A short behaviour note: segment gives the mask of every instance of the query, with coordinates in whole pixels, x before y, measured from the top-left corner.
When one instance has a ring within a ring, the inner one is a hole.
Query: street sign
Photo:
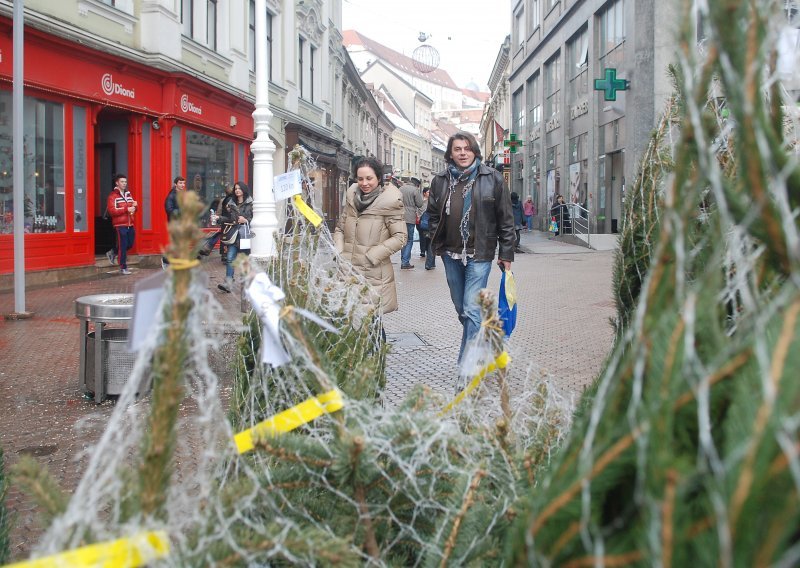
[[[617,79],[616,76],[617,70],[614,68],[606,68],[604,72],[604,79],[594,79],[594,89],[604,91],[604,100],[609,101],[616,101],[616,95],[617,91],[623,91],[627,90],[629,86],[629,82],[624,79]]]

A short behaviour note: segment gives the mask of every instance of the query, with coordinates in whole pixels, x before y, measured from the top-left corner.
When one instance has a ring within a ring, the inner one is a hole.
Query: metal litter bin
[[[126,352],[128,327],[118,327],[129,323],[133,314],[133,294],[98,294],[81,297],[75,300],[75,312],[80,321],[80,353],[79,386],[83,392],[94,393],[95,402],[100,403],[109,395],[119,395],[122,391],[135,364],[135,354]],[[116,327],[107,327],[110,323]],[[93,329],[89,329],[90,323]]]

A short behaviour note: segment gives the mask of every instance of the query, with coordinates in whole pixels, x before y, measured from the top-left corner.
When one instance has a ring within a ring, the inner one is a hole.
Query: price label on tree
[[[296,194],[300,194],[302,190],[302,186],[300,170],[293,170],[291,171],[274,177],[274,184],[273,188],[275,200],[287,199]]]

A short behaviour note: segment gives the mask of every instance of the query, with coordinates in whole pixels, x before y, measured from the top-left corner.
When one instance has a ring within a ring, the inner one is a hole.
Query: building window
[[[540,125],[542,113],[541,102],[541,95],[539,91],[539,74],[537,73],[527,81],[526,89],[527,95],[527,106],[529,114],[529,119],[528,124],[534,137],[535,128]]]
[[[300,97],[303,98],[304,94],[304,57],[305,41],[303,38],[299,38],[298,45],[299,54],[298,55],[299,70],[298,77],[298,84]]]
[[[181,20],[183,28],[183,35],[191,38],[194,35],[193,30],[193,12],[194,14],[193,0],[182,0]]]
[[[512,95],[512,104],[513,126],[512,130],[515,134],[520,135],[524,134],[525,122],[525,108],[523,102],[523,90],[521,88]]]
[[[310,96],[309,100],[314,103],[315,97],[315,72],[316,48],[310,45],[309,65],[310,75]]]
[[[541,21],[541,5],[540,0],[531,0],[529,12],[529,19],[531,33],[540,27]]]
[[[545,63],[544,71],[544,91],[545,103],[544,116],[545,120],[550,120],[559,115],[560,109],[561,64],[560,59],[560,54],[558,54]]]
[[[402,173],[404,171],[404,167],[405,155],[404,150],[401,149],[400,154],[400,164],[399,166]]]
[[[616,0],[600,15],[599,38],[599,53],[601,59],[616,50],[625,41],[625,19],[624,8],[625,0]]]
[[[24,143],[23,158],[24,163],[23,188],[23,215],[24,231],[28,233],[65,232],[64,130],[64,105],[25,96],[23,104]],[[13,233],[12,100],[11,91],[0,91],[0,233]]]
[[[229,141],[195,131],[186,130],[186,166],[187,188],[195,191],[203,202],[210,208],[218,210],[219,203],[225,194],[225,188],[234,178],[233,160],[234,150],[233,143]],[[207,214],[202,220],[203,226],[210,226]]]
[[[523,46],[526,38],[525,35],[525,19],[524,8],[522,8],[514,14],[514,31],[515,45],[519,47]]]
[[[207,44],[210,49],[216,50],[217,46],[217,0],[207,0]]]
[[[567,47],[567,75],[569,82],[569,100],[572,104],[588,94],[588,27],[585,27],[568,42]]]
[[[256,25],[255,18],[255,0],[250,0],[249,5],[249,20],[248,39],[250,58],[250,71],[255,73],[256,67],[256,57],[255,38],[256,34],[255,29]],[[268,80],[273,81],[273,15],[267,11],[266,31],[267,49],[267,55],[268,69],[267,67]]]

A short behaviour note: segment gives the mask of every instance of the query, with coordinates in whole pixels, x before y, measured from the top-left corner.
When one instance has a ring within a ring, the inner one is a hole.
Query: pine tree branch
[[[185,363],[188,353],[187,320],[194,303],[188,291],[192,280],[191,269],[181,269],[177,265],[172,269],[173,299],[164,314],[166,330],[163,341],[154,356],[152,405],[141,453],[142,459],[139,468],[139,501],[142,514],[164,518],[166,514],[166,496],[172,475],[178,411],[184,396],[183,376],[185,372]],[[182,192],[178,195],[181,214],[179,219],[170,221],[169,226],[171,241],[166,251],[169,257],[187,263],[194,261],[200,235],[196,220],[203,207],[195,192]]]
[[[662,508],[662,541],[661,545],[662,553],[662,568],[670,568],[672,565],[672,560],[674,541],[674,521],[675,503],[676,487],[679,477],[676,470],[671,469],[667,472],[664,498],[664,502]]]
[[[581,489],[584,481],[591,480],[599,474],[611,463],[633,444],[642,433],[641,427],[637,427],[632,432],[621,439],[608,449],[597,461],[592,468],[588,475],[582,476],[571,484],[568,489],[552,500],[548,506],[538,515],[528,531],[531,536],[535,536],[548,519],[570,502]]]
[[[359,509],[359,521],[363,524],[365,531],[365,545],[368,553],[374,560],[378,561],[380,557],[380,552],[367,503],[363,484],[357,481],[357,474],[360,457],[364,447],[364,439],[360,436],[356,436],[353,440],[353,447],[351,455],[353,476],[354,492],[354,497]]]
[[[42,517],[45,526],[49,525],[54,518],[64,513],[68,504],[68,498],[45,466],[28,456],[22,456],[16,464],[10,469],[13,480],[25,490],[43,510]]]
[[[459,512],[454,520],[452,529],[448,538],[443,552],[443,556],[440,564],[440,568],[445,568],[448,562],[449,558],[453,551],[461,524],[467,512],[474,502],[474,496],[483,477],[487,476],[487,472],[483,470],[477,470],[470,484]]]
[[[601,557],[593,556],[582,557],[566,563],[562,565],[562,568],[592,568],[596,566],[602,566],[606,568],[615,568],[640,563],[645,557],[644,553],[637,551],[633,551],[621,555],[605,556]]]
[[[761,446],[761,441],[770,418],[779,392],[779,382],[783,375],[787,356],[791,345],[795,338],[795,333],[800,312],[800,298],[787,309],[780,335],[771,356],[770,383],[767,393],[758,410],[749,443],[748,451],[742,466],[738,482],[731,501],[730,512],[732,539],[735,535],[738,517],[747,498],[755,476],[753,468],[757,452]]]

